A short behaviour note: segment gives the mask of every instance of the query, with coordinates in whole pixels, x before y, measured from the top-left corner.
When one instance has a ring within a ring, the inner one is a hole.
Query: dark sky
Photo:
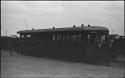
[[[4,35],[6,34],[6,29],[8,35],[12,35],[16,34],[17,31],[27,29],[26,25],[27,23],[28,29],[36,28],[34,29],[43,28],[49,28],[54,26],[57,27],[67,27],[71,26],[75,24],[77,26],[82,25],[80,24],[89,25],[87,24],[101,26],[109,28],[110,32],[110,33],[115,34],[124,35],[124,1],[1,1],[1,25],[2,23],[1,30],[1,34]],[[25,18],[25,22],[24,20]]]

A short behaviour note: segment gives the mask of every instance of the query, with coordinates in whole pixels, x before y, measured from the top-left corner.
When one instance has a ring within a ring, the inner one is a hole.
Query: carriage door
[[[87,56],[97,56],[98,52],[97,54],[98,46],[97,45],[99,41],[99,36],[94,32],[89,32],[87,35]]]
[[[87,37],[88,35],[87,39],[88,37],[87,46],[87,56],[97,56],[101,57],[106,55],[107,51],[107,48],[105,47],[106,39],[106,35],[105,34],[101,34],[95,32],[89,33],[88,33]]]

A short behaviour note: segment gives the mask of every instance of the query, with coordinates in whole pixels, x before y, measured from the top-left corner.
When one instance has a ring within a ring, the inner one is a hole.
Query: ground
[[[122,78],[125,72],[124,73],[124,68],[114,67],[103,66],[97,65],[85,64],[83,63],[69,62],[59,60],[47,59],[48,58],[34,57],[30,56],[18,55],[15,53],[12,55],[10,55],[8,51],[1,51],[1,77],[4,78],[24,78],[41,77],[46,77],[59,78],[57,77],[66,78],[73,78],[77,77],[84,78]]]

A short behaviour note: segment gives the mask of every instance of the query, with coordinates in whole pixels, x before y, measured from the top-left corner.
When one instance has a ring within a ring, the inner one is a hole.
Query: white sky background
[[[6,28],[7,30],[7,35],[15,35],[19,30],[23,30],[27,29],[24,19],[25,19],[28,27],[28,29],[33,29],[31,28],[37,29],[41,28],[42,29],[46,28],[50,28],[54,26],[57,27],[69,27],[75,25],[73,24],[77,25],[77,26],[82,24],[86,25],[91,24],[89,25],[94,25],[101,26],[109,28],[111,35],[112,33],[115,34],[124,35],[124,1],[1,1],[1,35],[6,35]]]

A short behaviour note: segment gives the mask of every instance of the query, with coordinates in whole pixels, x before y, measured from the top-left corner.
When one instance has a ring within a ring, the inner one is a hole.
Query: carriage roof
[[[73,31],[92,31],[90,30],[97,31],[109,31],[108,28],[104,27],[97,26],[93,26],[87,27],[89,26],[86,26],[82,27],[70,27],[60,28],[56,28],[42,29],[38,29],[26,30],[22,30],[17,32],[17,33],[22,34],[35,33],[40,33],[53,32],[60,32]]]

